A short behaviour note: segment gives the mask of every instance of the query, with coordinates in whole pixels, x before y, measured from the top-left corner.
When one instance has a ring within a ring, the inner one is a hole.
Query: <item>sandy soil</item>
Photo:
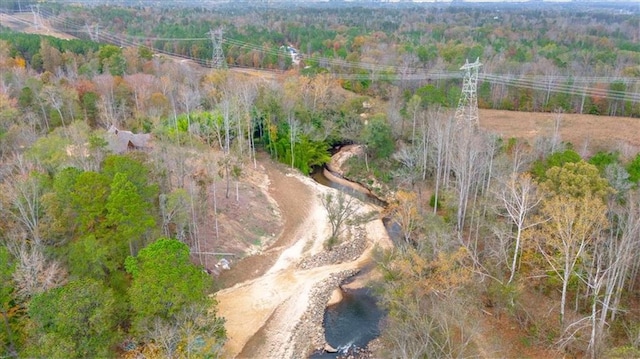
[[[305,257],[321,252],[323,248],[322,244],[331,232],[326,217],[326,211],[318,198],[320,194],[334,190],[320,185],[309,178],[266,160],[261,163],[269,179],[268,195],[272,197],[282,214],[284,225],[274,244],[259,254],[240,261],[230,273],[225,273],[227,283],[236,282],[232,287],[217,292],[219,314],[226,319],[226,326],[229,338],[225,348],[226,357],[288,358],[292,356],[292,330],[306,309],[310,292],[314,285],[334,273],[349,269],[362,268],[370,258],[373,243],[389,246],[390,242],[381,220],[374,220],[366,225],[367,237],[372,246],[356,261],[304,270],[295,267]],[[367,212],[375,209],[370,205],[359,202],[359,211]],[[260,331],[261,335],[260,341],[253,340],[251,349],[244,346]]]

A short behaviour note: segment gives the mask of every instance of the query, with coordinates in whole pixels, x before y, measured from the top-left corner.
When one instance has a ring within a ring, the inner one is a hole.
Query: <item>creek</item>
[[[355,352],[360,348],[365,348],[370,341],[378,337],[380,333],[379,326],[381,320],[385,314],[377,305],[375,296],[371,294],[369,289],[365,288],[357,289],[345,289],[343,293],[343,299],[338,303],[326,308],[324,318],[325,336],[327,343],[338,351],[335,353],[324,352],[311,355],[310,359],[315,359],[336,358],[342,356],[347,356]]]
[[[343,300],[326,308],[323,323],[325,331],[325,338],[328,344],[338,351],[334,353],[318,352],[311,355],[309,359],[322,359],[346,357],[366,347],[370,341],[378,337],[380,333],[380,323],[386,314],[377,304],[376,298],[369,288],[342,288]],[[334,188],[381,207],[386,207],[387,203],[374,195],[362,185],[350,181],[324,167],[314,169],[311,176],[315,181],[328,187]],[[391,220],[385,218],[384,223],[392,239],[397,229],[395,223]],[[345,285],[370,271],[374,265],[373,264],[361,269],[360,273],[342,284]],[[329,178],[339,178],[339,182]]]
[[[325,186],[336,189],[362,200],[376,205],[382,207],[386,207],[388,204],[384,201],[371,193],[367,188],[358,183],[350,181],[339,174],[331,171],[325,166],[320,167],[316,167],[312,172],[310,176],[317,182]],[[349,185],[330,179],[329,177],[339,178],[341,181],[350,183]]]
[[[316,167],[310,175],[318,183],[328,187],[336,189],[360,199],[378,206],[384,208],[388,207],[388,203],[376,196],[362,184],[350,180],[337,173],[331,171],[325,166],[320,167]],[[401,229],[399,224],[389,217],[385,217],[382,219],[390,239],[397,245],[402,239]],[[330,177],[339,179],[339,181],[333,180]]]

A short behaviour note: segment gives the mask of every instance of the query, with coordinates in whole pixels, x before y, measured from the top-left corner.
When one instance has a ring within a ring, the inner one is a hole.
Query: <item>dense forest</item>
[[[457,100],[452,94],[458,94],[460,66],[468,59],[480,58],[486,75],[479,89],[479,105],[484,108],[550,112],[560,108],[567,112],[633,116],[639,116],[638,102],[626,101],[625,92],[638,92],[638,64],[640,60],[638,18],[631,13],[604,9],[528,5],[498,9],[490,6],[482,7],[357,8],[347,11],[319,8],[300,8],[293,11],[255,7],[223,7],[206,10],[188,8],[156,10],[149,8],[128,9],[100,7],[77,8],[72,10],[52,8],[40,10],[55,28],[88,39],[98,39],[118,45],[143,45],[171,54],[194,59],[203,64],[211,61],[213,45],[208,31],[222,28],[224,33],[222,46],[228,65],[235,66],[282,70],[292,67],[290,57],[280,49],[290,44],[301,53],[306,73],[329,71],[342,78],[342,86],[359,93],[388,97],[385,85],[391,83],[405,90],[412,91],[427,84],[433,85],[432,103],[446,105]],[[23,53],[29,63],[32,53]]]
[[[17,33],[2,27],[0,38],[0,298],[2,357],[218,357],[225,340],[224,320],[215,315],[214,284],[199,253],[215,183],[219,182],[226,198],[256,160],[258,150],[306,174],[329,160],[329,146],[347,143],[365,144],[364,158],[350,160],[348,176],[363,183],[390,202],[387,214],[401,226],[401,239],[396,248],[376,255],[384,279],[375,285],[381,303],[388,311],[381,338],[380,356],[404,358],[480,356],[478,314],[486,307],[527,334],[519,339],[529,346],[548,348],[564,354],[594,357],[635,357],[640,355],[640,322],[637,309],[640,238],[639,192],[640,154],[622,153],[615,145],[582,151],[563,141],[558,131],[564,112],[640,117],[640,50],[638,14],[530,8],[501,10],[478,8],[355,9],[338,12],[327,9],[219,10],[43,6],[42,17],[58,30],[76,34],[75,40]],[[456,120],[453,113],[461,91],[460,65],[479,56],[485,76],[478,88],[479,107],[553,113],[557,126],[532,142],[500,137]],[[223,50],[228,65],[280,71],[253,77],[228,69],[210,69],[180,60],[189,56],[206,65],[213,51],[209,30],[224,26]],[[109,128],[133,131],[130,135],[150,134],[155,144],[122,151]],[[279,47],[291,44],[304,55],[300,68]],[[159,49],[179,58],[158,55]]]

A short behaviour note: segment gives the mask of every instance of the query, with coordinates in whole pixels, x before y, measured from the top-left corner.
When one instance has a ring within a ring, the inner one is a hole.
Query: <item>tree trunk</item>
[[[217,213],[217,202],[216,189],[215,178],[212,185],[213,189],[213,198],[214,212],[214,216],[216,239],[217,241],[219,238],[219,227]]]
[[[567,295],[568,288],[568,284],[570,279],[571,269],[570,262],[571,262],[568,251],[567,251],[565,255],[565,263],[563,276],[562,281],[561,305],[560,310],[560,319],[562,327],[564,328],[565,320],[565,311]]]
[[[190,202],[191,222],[193,238],[193,245],[195,248],[195,250],[198,254],[198,259],[201,266],[203,264],[201,251],[200,246],[198,228],[198,222],[197,213],[194,202],[194,198],[196,194],[193,185],[193,181],[190,186]]]
[[[17,358],[18,358],[18,354],[15,348],[15,346],[11,333],[9,321],[6,309],[3,308],[2,312],[3,322],[4,320],[5,334],[8,341],[8,346],[7,351],[10,357]]]
[[[230,196],[230,171],[229,169],[230,165],[228,160],[226,161],[225,162],[225,173],[226,187],[225,198],[229,198]]]

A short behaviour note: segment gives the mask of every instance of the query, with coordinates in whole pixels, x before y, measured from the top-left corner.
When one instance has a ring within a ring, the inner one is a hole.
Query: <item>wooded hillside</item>
[[[326,8],[262,9],[190,9],[83,7],[41,4],[41,16],[57,29],[78,35],[74,41],[20,33],[3,28],[0,34],[0,299],[2,357],[220,356],[225,337],[223,320],[215,315],[213,263],[203,258],[202,253],[231,251],[241,257],[253,246],[260,248],[270,228],[259,221],[272,215],[271,208],[255,209],[254,223],[241,223],[218,208],[220,199],[238,203],[261,151],[305,174],[329,161],[331,146],[353,143],[363,145],[363,152],[346,163],[346,177],[364,184],[390,203],[385,214],[401,228],[396,248],[377,255],[383,278],[376,286],[381,304],[387,309],[379,357],[511,356],[520,353],[601,357],[632,357],[640,355],[638,306],[640,153],[633,143],[569,143],[562,135],[566,113],[609,115],[640,117],[639,14],[606,10],[584,11],[559,6],[494,9],[447,7],[354,8],[344,12]],[[481,108],[546,112],[550,118],[547,128],[531,128],[535,135],[502,137],[486,128],[455,119],[454,113],[461,91],[460,65],[479,56],[484,65],[477,93]],[[206,65],[213,51],[208,31],[221,26],[226,30],[222,46],[229,69],[211,69],[182,60],[184,56]],[[280,47],[291,45],[304,57],[299,68]],[[234,65],[276,71],[251,76],[234,69]],[[343,240],[338,225],[325,247],[328,252]],[[493,343],[513,327],[505,344]],[[602,126],[616,117],[603,117]]]

